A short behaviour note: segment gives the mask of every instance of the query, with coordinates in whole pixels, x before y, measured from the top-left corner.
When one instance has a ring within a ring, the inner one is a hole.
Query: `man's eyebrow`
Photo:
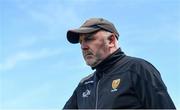
[[[92,38],[93,36],[93,34],[89,34],[85,35],[85,38]]]

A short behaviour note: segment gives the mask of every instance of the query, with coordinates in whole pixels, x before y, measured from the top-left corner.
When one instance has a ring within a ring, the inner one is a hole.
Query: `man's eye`
[[[87,37],[83,39],[86,41],[90,41],[94,39],[91,37]]]

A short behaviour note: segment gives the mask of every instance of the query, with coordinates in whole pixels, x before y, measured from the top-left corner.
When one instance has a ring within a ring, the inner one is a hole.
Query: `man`
[[[169,95],[168,94],[167,89],[161,78],[160,74],[156,68],[151,64],[143,59],[131,57],[124,54],[118,46],[118,42],[119,34],[114,25],[110,22],[102,18],[91,18],[84,23],[80,28],[67,31],[67,38],[70,43],[80,43],[83,55],[87,65],[96,70],[94,73],[82,79],[72,95],[63,108],[65,109],[120,109],[145,108],[154,109],[158,108],[175,109],[175,107]]]

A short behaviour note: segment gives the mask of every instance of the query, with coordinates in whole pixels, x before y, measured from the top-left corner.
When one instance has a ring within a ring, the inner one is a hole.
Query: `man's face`
[[[110,54],[110,50],[109,49],[107,35],[106,37],[104,31],[99,31],[93,34],[84,34],[80,35],[80,43],[84,59],[85,59],[87,65],[88,65],[92,67],[96,66],[98,64],[103,60]]]

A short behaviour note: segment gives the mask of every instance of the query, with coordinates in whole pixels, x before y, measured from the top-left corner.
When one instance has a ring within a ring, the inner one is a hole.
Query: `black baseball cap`
[[[119,35],[119,34],[114,25],[112,25],[114,24],[105,19],[101,18],[92,18],[86,21],[85,22],[82,26],[79,27],[81,28],[69,30],[67,32],[67,40],[71,43],[76,44],[74,43],[79,43],[79,35],[82,34],[92,33],[97,31],[100,30],[105,30],[115,34],[117,39],[118,39]]]

